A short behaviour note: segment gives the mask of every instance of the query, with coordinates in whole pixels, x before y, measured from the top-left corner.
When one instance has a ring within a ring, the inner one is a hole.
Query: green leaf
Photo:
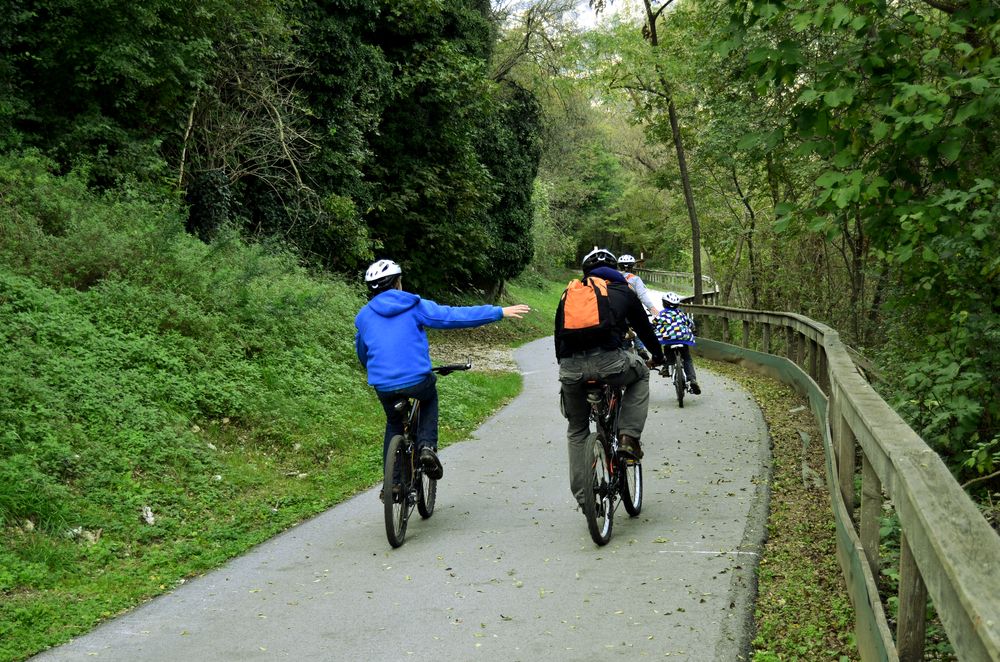
[[[851,202],[857,200],[861,189],[856,185],[841,189],[836,197],[835,202],[840,209],[844,208]]]
[[[824,188],[828,188],[835,184],[844,180],[844,176],[842,172],[830,170],[824,173],[816,180],[815,184],[820,187]]]
[[[774,206],[774,212],[776,216],[781,216],[786,215],[792,212],[795,208],[795,204],[787,202],[781,202]]]
[[[851,164],[853,160],[852,152],[850,148],[843,150],[834,157],[833,162],[836,167],[841,168],[845,168]]]
[[[872,134],[874,139],[878,141],[882,140],[888,133],[890,129],[890,125],[884,122],[879,121],[875,124],[872,130]]]
[[[827,224],[827,217],[823,216],[814,218],[809,225],[809,229],[814,232],[819,232],[824,230]]]
[[[961,152],[961,144],[956,141],[952,141],[942,144],[938,149],[939,153],[947,162],[952,163],[957,160]]]
[[[951,124],[960,124],[966,121],[970,117],[979,113],[980,104],[979,99],[975,99],[959,109],[954,118]]]
[[[971,92],[975,94],[981,94],[986,90],[990,88],[990,84],[988,80],[976,77],[977,78],[971,78],[964,81],[969,87]]]
[[[927,262],[932,262],[936,263],[940,261],[939,260],[938,256],[934,251],[929,248],[925,247],[923,253],[923,260]]]
[[[774,221],[774,230],[776,234],[780,234],[784,232],[788,227],[792,219],[791,216],[784,216]]]
[[[850,87],[841,87],[824,95],[824,100],[827,105],[833,107],[837,107],[841,105],[848,105],[853,101],[854,95],[854,90]]]
[[[751,133],[743,136],[737,146],[737,150],[747,150],[756,147],[759,143],[761,139],[761,133]]]
[[[859,31],[866,27],[867,21],[866,17],[862,16],[858,16],[853,19],[851,23],[851,27],[858,31]]]
[[[845,23],[850,17],[850,11],[846,6],[841,3],[837,3],[832,9],[831,14],[833,21],[832,27],[836,28]]]
[[[818,92],[811,88],[806,88],[800,95],[796,103],[803,104],[807,104],[811,103],[815,100],[820,96]]]

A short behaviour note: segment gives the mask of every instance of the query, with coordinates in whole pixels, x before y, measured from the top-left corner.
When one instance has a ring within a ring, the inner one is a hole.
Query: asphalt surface
[[[611,541],[605,548],[594,544],[568,489],[565,421],[558,413],[557,367],[550,337],[527,345],[514,352],[524,376],[524,392],[476,431],[476,439],[447,447],[441,455],[445,470],[432,519],[411,518],[404,546],[393,550],[386,541],[378,486],[277,536],[216,571],[189,582],[67,644],[35,656],[35,660],[163,661],[168,660],[238,661],[292,659],[339,660],[558,660],[637,659],[641,655],[710,662],[749,659],[756,566],[767,514],[770,453],[762,414],[740,385],[702,370],[698,377],[704,394],[687,397],[679,410],[671,383],[654,372],[651,376],[651,407],[643,440],[644,501],[640,517],[631,518],[619,507]]]

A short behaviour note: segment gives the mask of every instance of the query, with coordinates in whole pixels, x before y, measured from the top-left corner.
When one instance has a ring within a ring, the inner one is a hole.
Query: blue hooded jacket
[[[442,329],[475,327],[503,319],[502,307],[488,305],[467,307],[443,306],[414,294],[395,289],[380,293],[361,309],[355,320],[357,331],[355,341],[358,358],[367,371],[369,384],[380,391],[391,391],[421,383],[431,372],[431,363],[425,327]]]

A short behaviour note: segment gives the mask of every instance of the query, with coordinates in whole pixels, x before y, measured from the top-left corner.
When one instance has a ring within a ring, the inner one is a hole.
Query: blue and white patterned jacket
[[[667,309],[662,310],[657,317],[653,319],[654,330],[661,345],[672,344],[682,344],[690,346],[695,346],[694,327],[694,321],[690,316],[678,309]]]

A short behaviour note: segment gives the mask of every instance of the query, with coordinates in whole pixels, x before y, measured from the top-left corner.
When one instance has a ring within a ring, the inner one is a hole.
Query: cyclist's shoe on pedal
[[[618,450],[619,454],[632,459],[641,460],[644,455],[638,440],[628,435],[621,435],[620,440],[620,445]]]
[[[692,394],[696,395],[700,395],[702,391],[697,381],[690,381],[690,390]]]
[[[392,488],[392,494],[394,502],[399,502],[399,497],[401,490],[401,485],[394,485]],[[380,501],[384,503],[385,498],[384,489],[380,489],[379,496]]]
[[[423,468],[426,475],[433,480],[440,480],[443,475],[443,467],[435,451],[431,448],[426,446],[420,449],[419,458],[420,463]]]

